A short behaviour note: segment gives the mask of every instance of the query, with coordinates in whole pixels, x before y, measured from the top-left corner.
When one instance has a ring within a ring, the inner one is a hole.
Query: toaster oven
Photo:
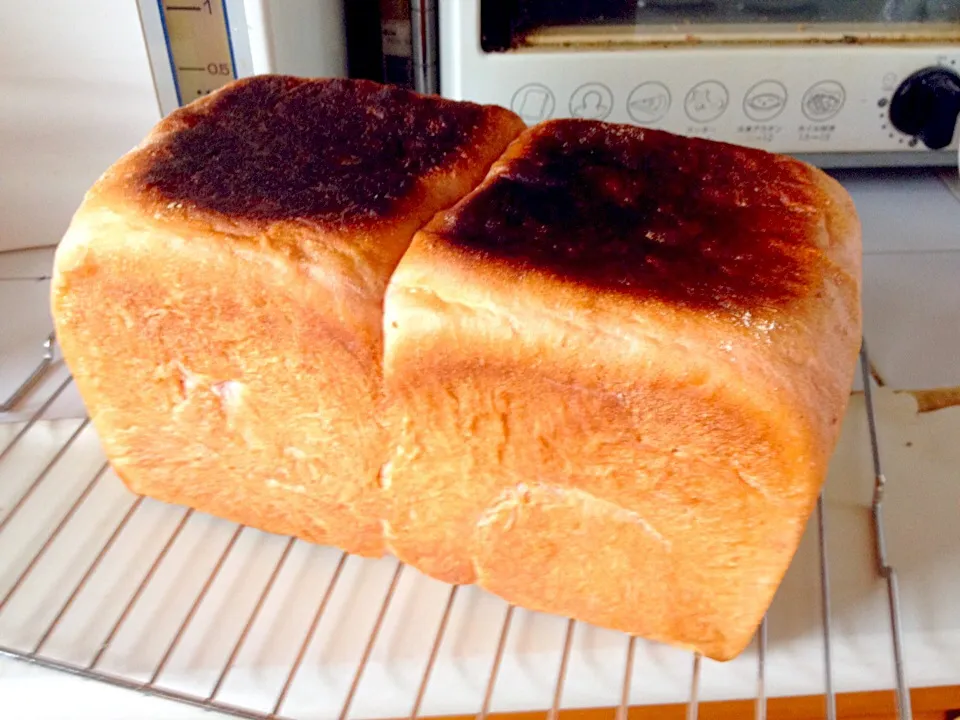
[[[824,166],[950,165],[956,163],[957,123],[960,105],[960,5],[956,0],[515,0],[454,0],[437,3],[440,88],[449,97],[508,105],[530,123],[561,117],[603,119],[726,141],[802,156]]]

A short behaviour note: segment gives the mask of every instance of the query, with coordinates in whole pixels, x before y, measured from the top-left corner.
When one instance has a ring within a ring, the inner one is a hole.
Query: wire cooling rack
[[[269,600],[280,575],[301,542],[286,538],[252,605],[245,608],[235,636],[230,638],[228,655],[205,690],[188,691],[166,687],[161,680],[179,646],[200,621],[204,602],[245,536],[257,532],[237,525],[187,605],[174,630],[159,639],[163,650],[153,666],[121,673],[104,668],[104,661],[158,574],[165,571],[165,562],[194,514],[191,510],[163,506],[164,513],[177,515],[126,598],[100,626],[108,629],[91,656],[82,660],[59,657],[48,650],[52,639],[96,575],[107,570],[127,528],[138,523],[148,500],[127,494],[121,500],[125,508],[111,527],[104,528],[92,558],[72,573],[67,592],[30,640],[8,644],[0,632],[0,653],[21,661],[243,718],[262,720],[285,718],[289,696],[305,667],[309,650],[348,562],[348,555],[338,554],[310,619],[266,712],[222,699],[222,691]],[[55,546],[87,543],[88,537],[71,537],[75,518],[82,513],[105,482],[118,483],[101,454],[90,469],[63,467],[70,448],[88,431],[89,418],[84,418],[59,440],[57,448],[13,497],[0,507],[0,552],[12,552],[21,560],[12,582],[0,590],[0,620],[13,607],[31,579],[45,572],[44,563]],[[898,716],[902,720],[913,718],[905,670],[897,573],[888,560],[884,529],[884,491],[886,483],[881,464],[871,384],[870,364],[865,343],[860,356],[875,482],[871,508],[876,573],[885,581]],[[831,598],[825,505],[821,496],[815,512],[820,584],[817,600],[822,618],[824,713],[829,720],[837,717],[831,615]],[[353,716],[363,679],[406,568],[396,562],[367,635],[359,639],[362,650],[347,674],[347,690],[340,706],[327,715],[344,719]],[[49,519],[47,527],[29,542],[7,537],[25,507],[41,488],[73,477],[79,490],[72,502]],[[449,587],[436,624],[424,631],[433,635],[426,658],[420,660],[413,704],[396,708],[395,716],[419,718],[461,587]],[[516,609],[504,603],[496,645],[486,665],[481,703],[473,711],[480,719],[489,715]],[[22,450],[46,412],[72,385],[68,376],[29,419],[17,428],[0,452],[0,478],[4,470],[3,462]],[[627,719],[638,639],[626,637],[619,693],[613,693],[607,703],[619,720]],[[577,623],[570,619],[565,626],[548,717],[554,719],[564,706],[564,690]],[[754,718],[765,719],[767,712],[767,619],[757,632]],[[688,720],[699,717],[702,657],[695,654],[688,658],[691,667],[687,711]],[[6,410],[31,391],[51,364],[54,338],[44,343],[42,363],[4,405]]]

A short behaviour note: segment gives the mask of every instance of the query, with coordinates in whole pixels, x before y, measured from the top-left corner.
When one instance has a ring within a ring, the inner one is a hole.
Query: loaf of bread
[[[169,116],[87,194],[57,252],[51,300],[59,342],[112,465],[133,491],[264,529],[375,556],[388,551],[430,575],[450,582],[479,584],[512,602],[691,648],[721,660],[746,646],[783,576],[819,492],[844,411],[860,337],[860,235],[850,198],[827,175],[794,160],[723,144],[598,122],[557,120],[529,130],[507,110],[420,96],[368,83],[269,76],[240,81]]]
[[[403,560],[442,580],[479,584],[511,602],[686,647],[716,659],[730,659],[748,644],[784,575],[820,491],[847,401],[860,340],[860,227],[848,195],[826,174],[794,160],[744,148],[631,127],[571,120],[540,124],[514,142],[479,188],[418,232],[390,281],[386,296],[384,378],[391,405],[396,448],[381,477],[388,500],[387,547]]]
[[[379,472],[388,451],[381,404],[382,303],[387,281],[418,227],[472,189],[525,124],[508,110],[427,97],[366,82],[266,76],[241,81],[173,113],[103,176],[85,198],[56,254],[51,306],[62,351],[114,469],[135,492],[202,510],[248,525],[374,556],[383,552]]]

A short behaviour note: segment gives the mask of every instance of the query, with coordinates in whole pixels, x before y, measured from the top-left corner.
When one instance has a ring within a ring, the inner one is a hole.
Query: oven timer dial
[[[889,115],[891,124],[903,133],[917,138],[931,149],[938,150],[946,147],[952,142],[960,113],[960,75],[949,68],[938,66],[921,69],[908,77],[898,87],[890,100]]]

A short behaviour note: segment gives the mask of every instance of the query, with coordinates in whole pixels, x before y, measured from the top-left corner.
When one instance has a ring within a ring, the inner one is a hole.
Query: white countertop
[[[873,176],[861,173],[842,177],[858,203],[865,230],[864,289],[865,330],[874,363],[887,385],[875,397],[887,487],[886,520],[890,559],[899,572],[907,673],[911,686],[960,684],[960,617],[956,603],[960,586],[960,407],[918,414],[914,396],[895,391],[960,385],[960,201],[930,174]],[[892,651],[885,587],[873,570],[869,510],[873,480],[862,395],[854,395],[825,491],[835,686],[838,692],[893,687]],[[335,551],[296,543],[217,699],[269,711],[340,557]],[[282,711],[288,717],[336,716],[395,568],[394,560],[367,561],[349,558]],[[146,681],[235,528],[229,523],[197,514],[191,518],[104,657],[99,669]],[[202,694],[210,691],[255,601],[286,545],[286,539],[245,529],[161,678],[159,685]],[[0,644],[29,650],[133,500],[108,472],[0,616]],[[351,710],[353,718],[408,714],[450,589],[406,568]],[[87,663],[184,511],[147,500],[42,650],[44,655],[75,663]],[[822,693],[824,681],[817,539],[813,522],[770,612],[766,687],[769,695]],[[0,661],[0,695],[18,718],[211,718],[212,714],[5,659]],[[460,589],[421,713],[477,713],[505,612],[503,602],[473,588]],[[4,397],[39,357],[41,341],[51,331],[46,306],[50,250],[0,256],[0,396]],[[103,461],[95,435],[86,427],[13,522],[0,535],[0,599]],[[550,706],[566,628],[561,618],[516,611],[491,710],[543,709]],[[612,706],[619,700],[627,642],[625,636],[577,624],[563,698],[563,707]],[[82,411],[71,387],[0,465],[0,517],[78,424]],[[691,655],[640,641],[634,664],[631,701],[638,704],[684,701],[690,691]],[[702,700],[753,697],[756,692],[756,656],[753,648],[728,664],[703,661]],[[60,365],[11,420],[23,419],[66,375]],[[19,424],[0,424],[0,450]]]

